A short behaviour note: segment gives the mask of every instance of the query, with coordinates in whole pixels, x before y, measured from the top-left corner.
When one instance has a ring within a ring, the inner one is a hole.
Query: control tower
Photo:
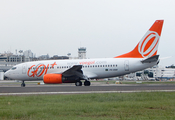
[[[82,47],[78,48],[78,59],[86,59],[86,48],[85,47]]]

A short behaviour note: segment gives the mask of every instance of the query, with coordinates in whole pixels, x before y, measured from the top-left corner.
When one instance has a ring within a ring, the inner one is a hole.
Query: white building
[[[23,52],[23,54],[25,57],[25,62],[32,61],[33,56],[33,52],[32,54],[31,50],[27,50]]]
[[[160,79],[170,79],[175,78],[175,69],[171,68],[169,68],[157,67],[154,71],[154,77]]]
[[[167,68],[158,66],[154,66],[154,67],[146,69],[142,71],[136,72],[137,73],[141,73],[141,77],[143,80],[143,75],[145,80],[157,79],[155,80],[167,79],[171,79],[175,78],[175,69],[171,68]],[[148,77],[148,74],[146,75],[145,76],[144,71],[148,71],[148,73],[152,73],[153,73],[153,78]],[[146,77],[148,78],[145,78]]]
[[[31,50],[27,50],[23,52],[23,54],[24,56],[29,58],[33,58],[33,52],[32,54]]]

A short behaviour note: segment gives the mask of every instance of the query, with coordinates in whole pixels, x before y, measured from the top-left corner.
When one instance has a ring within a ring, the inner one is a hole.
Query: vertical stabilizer
[[[149,30],[146,33],[137,45],[133,50],[125,54],[118,56],[114,57],[117,58],[145,58],[155,56],[157,53],[159,41],[161,34],[163,24],[164,20],[156,20]]]

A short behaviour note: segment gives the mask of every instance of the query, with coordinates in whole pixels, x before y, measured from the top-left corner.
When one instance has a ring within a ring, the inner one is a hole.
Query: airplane
[[[39,61],[27,62],[19,64],[13,67],[4,74],[7,77],[16,80],[18,80],[22,81],[21,87],[25,87],[25,85],[24,81],[41,80],[46,84],[52,84],[71,83],[75,83],[76,86],[82,86],[82,80],[84,80],[84,86],[90,86],[91,84],[90,79],[98,79],[114,77],[120,76],[138,71],[151,67],[159,63],[159,55],[157,55],[158,46],[160,38],[164,20],[156,20],[154,23],[142,38],[133,50],[127,53],[111,58],[88,59],[61,60],[53,60]]]

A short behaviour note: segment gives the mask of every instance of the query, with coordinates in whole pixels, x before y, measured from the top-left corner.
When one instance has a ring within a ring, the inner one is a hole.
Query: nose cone
[[[10,71],[9,70],[5,72],[4,75],[6,77],[10,78]]]

